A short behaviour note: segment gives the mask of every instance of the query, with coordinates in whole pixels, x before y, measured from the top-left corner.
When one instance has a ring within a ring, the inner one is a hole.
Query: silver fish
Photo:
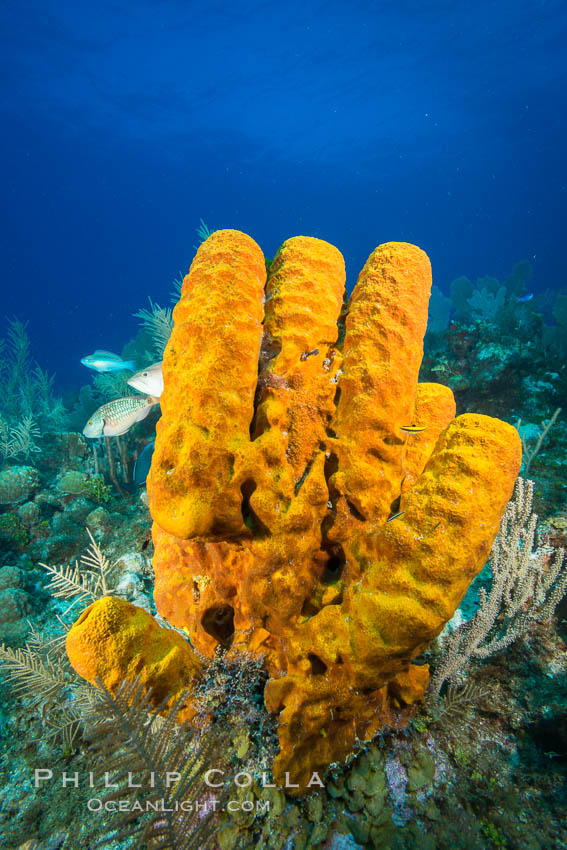
[[[135,423],[144,419],[148,414],[153,406],[159,403],[159,399],[152,396],[129,396],[114,400],[103,405],[94,412],[83,429],[83,435],[88,438],[97,438],[103,436],[119,436],[126,433]]]
[[[127,383],[135,389],[153,396],[159,398],[163,391],[164,387],[162,369],[162,360],[138,372],[129,379]]]
[[[113,372],[125,370],[134,371],[136,367],[134,361],[126,361],[117,355],[111,352],[103,350],[97,350],[92,354],[80,359],[82,364],[98,372]]]

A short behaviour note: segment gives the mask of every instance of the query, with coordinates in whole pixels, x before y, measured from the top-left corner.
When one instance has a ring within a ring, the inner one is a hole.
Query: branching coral
[[[59,428],[66,414],[61,400],[53,397],[53,376],[44,371],[33,359],[31,355],[27,326],[17,319],[11,319],[8,323],[8,331],[6,339],[0,349],[0,379],[2,383],[2,400],[1,409],[4,421],[3,431],[14,434],[17,429],[29,429],[29,423],[43,427]]]
[[[564,568],[564,552],[545,545],[536,545],[537,515],[532,511],[533,499],[533,482],[519,478],[517,482],[513,499],[507,507],[490,556],[492,581],[489,594],[481,588],[479,610],[473,618],[458,628],[448,639],[431,681],[431,692],[438,695],[445,681],[463,672],[472,659],[484,659],[501,651],[527,632],[532,624],[549,620],[567,590],[567,572]]]
[[[561,407],[557,408],[549,419],[542,422],[533,442],[521,431],[521,419],[517,420],[516,427],[520,434],[522,442],[523,452],[523,463],[524,473],[528,475],[532,463],[539,452],[544,441],[561,413]]]

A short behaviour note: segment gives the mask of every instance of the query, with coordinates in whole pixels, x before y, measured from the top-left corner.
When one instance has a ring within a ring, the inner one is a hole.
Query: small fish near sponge
[[[174,313],[174,330],[164,353],[162,408],[148,485],[155,549],[155,598],[159,613],[177,628],[186,630],[196,651],[211,656],[220,644],[230,651],[247,650],[264,658],[270,677],[265,690],[266,707],[279,715],[280,752],[273,767],[276,780],[299,794],[308,789],[312,775],[351,753],[357,739],[369,739],[385,724],[403,722],[428,687],[428,666],[411,663],[430,645],[457,608],[471,580],[484,566],[520,469],[522,444],[515,429],[502,421],[473,413],[455,418],[455,401],[447,386],[418,383],[431,283],[431,267],[425,252],[408,243],[381,244],[370,256],[345,307],[345,262],[336,247],[313,237],[292,237],[281,246],[266,277],[264,256],[254,240],[236,230],[215,231],[198,249]],[[121,672],[131,679],[140,671],[117,659]],[[70,659],[80,673],[72,638],[74,626],[67,641]],[[100,640],[95,655],[106,651]]]
[[[127,396],[110,401],[97,409],[88,420],[83,430],[83,435],[91,440],[101,437],[120,436],[128,432],[133,425],[147,417],[153,406],[159,404],[159,398],[151,396]]]

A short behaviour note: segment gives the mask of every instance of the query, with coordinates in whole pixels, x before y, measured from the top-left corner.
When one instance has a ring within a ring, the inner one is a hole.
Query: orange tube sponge
[[[328,746],[320,740],[331,733],[341,759],[351,751],[355,740],[375,712],[364,709],[346,724],[344,711],[352,696],[366,690],[369,694],[387,685],[409,702],[407,682],[401,683],[398,675],[413,672],[412,700],[420,697],[428,683],[427,666],[409,668],[410,661],[428,647],[455,611],[470,582],[486,562],[501,516],[511,495],[510,488],[518,474],[521,453],[514,427],[486,416],[469,414],[456,418],[439,439],[431,459],[415,487],[402,497],[399,518],[372,530],[356,529],[345,545],[346,559],[364,561],[368,566],[361,581],[346,588],[341,606],[326,606],[298,628],[288,642],[288,676],[268,682],[265,701],[271,711],[283,710],[280,726],[280,752],[275,769],[282,775],[293,763],[295,774],[307,782],[314,763],[324,765]]]
[[[344,356],[334,428],[338,438],[334,449],[339,467],[329,480],[338,513],[347,519],[351,506],[366,519],[385,519],[399,495],[403,472],[401,447],[405,441],[399,426],[410,423],[414,410],[417,380],[422,357],[431,284],[431,267],[427,255],[414,245],[403,243],[388,243],[378,247],[370,256],[361,273],[349,301],[343,350]]]
[[[409,490],[415,483],[421,474],[432,453],[438,438],[441,433],[455,417],[456,406],[453,394],[450,388],[442,385],[431,383],[418,384],[414,412],[411,424],[417,427],[423,427],[423,431],[407,434],[403,459],[403,465],[404,477],[402,481],[402,492]]]
[[[287,511],[296,496],[295,490],[326,436],[326,429],[334,414],[333,401],[336,387],[332,382],[340,360],[335,347],[338,336],[338,322],[345,285],[344,260],[338,250],[324,241],[306,237],[296,237],[286,241],[279,250],[272,264],[266,292],[266,310],[256,413],[252,434],[251,455],[254,459],[252,473],[277,468],[280,479],[277,485],[273,475],[267,474],[254,490],[251,504],[261,520],[273,531],[289,521]]]
[[[154,519],[165,529],[182,538],[209,533],[234,533],[242,530],[241,499],[240,487],[233,473],[239,454],[248,442],[248,431],[253,414],[263,316],[264,285],[266,277],[265,263],[261,250],[251,238],[236,230],[216,231],[201,245],[183,284],[181,299],[174,311],[174,329],[165,351],[163,363],[164,391],[160,400],[163,415],[157,426],[157,439],[148,484]]]
[[[234,627],[233,644],[260,646],[275,660],[282,660],[280,634],[285,626],[300,616],[307,588],[311,588],[323,570],[327,555],[321,552],[318,530],[327,512],[324,441],[334,413],[336,375],[341,356],[335,347],[345,283],[344,259],[335,247],[318,239],[297,236],[284,243],[273,262],[266,292],[266,309],[255,412],[249,435],[242,435],[240,462],[234,465],[230,487],[240,491],[239,511],[246,525],[242,534],[219,543],[199,538],[184,542],[156,522],[154,529],[156,580],[155,598],[161,613],[177,626],[188,628],[193,643],[203,652],[209,652],[224,631],[221,621],[232,621]],[[226,505],[217,502],[208,521],[212,529],[224,526]],[[187,396],[194,392],[190,375],[179,375],[177,390],[184,383]],[[233,355],[237,360],[241,353],[235,348]],[[153,511],[153,492],[149,493]]]
[[[98,677],[110,692],[115,694],[124,680],[133,681],[137,678],[151,691],[153,704],[157,706],[167,697],[176,698],[186,689],[190,691],[192,682],[199,672],[201,665],[188,643],[175,631],[160,627],[149,613],[125,601],[111,597],[104,597],[87,608],[73,625],[66,637],[66,649],[70,662],[78,674],[93,684]],[[189,698],[186,706],[180,713],[180,720],[188,719],[192,714]]]
[[[344,261],[335,247],[315,238],[296,237],[283,244],[272,265],[264,296],[264,262],[256,243],[235,231],[219,231],[200,246],[174,314],[175,327],[165,354],[163,403],[148,491],[154,524],[155,601],[161,614],[188,632],[193,646],[210,657],[218,645],[261,654],[271,677],[264,693],[267,708],[280,714],[276,780],[288,773],[302,791],[312,774],[349,754],[356,740],[370,737],[385,723],[403,720],[428,686],[428,667],[411,663],[439,633],[486,560],[520,468],[521,444],[516,429],[498,420],[472,413],[456,418],[452,391],[435,384],[417,384],[431,283],[430,262],[422,250],[406,243],[386,243],[372,252],[344,312]],[[100,668],[133,676],[154,657],[149,649],[139,656],[109,633],[95,629],[87,676]],[[194,675],[195,658],[163,680],[175,692]]]

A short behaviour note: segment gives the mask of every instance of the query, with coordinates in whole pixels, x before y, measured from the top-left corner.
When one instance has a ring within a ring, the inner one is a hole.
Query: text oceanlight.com
[[[236,811],[265,813],[270,811],[270,800],[230,800],[221,804],[218,800],[213,799],[194,801],[189,800],[177,801],[172,805],[170,801],[162,799],[149,801],[113,800],[106,801],[99,798],[90,798],[87,803],[87,808],[92,812],[134,812],[143,813],[152,811],[157,813],[178,812],[191,812],[204,814],[219,811],[237,812]]]

